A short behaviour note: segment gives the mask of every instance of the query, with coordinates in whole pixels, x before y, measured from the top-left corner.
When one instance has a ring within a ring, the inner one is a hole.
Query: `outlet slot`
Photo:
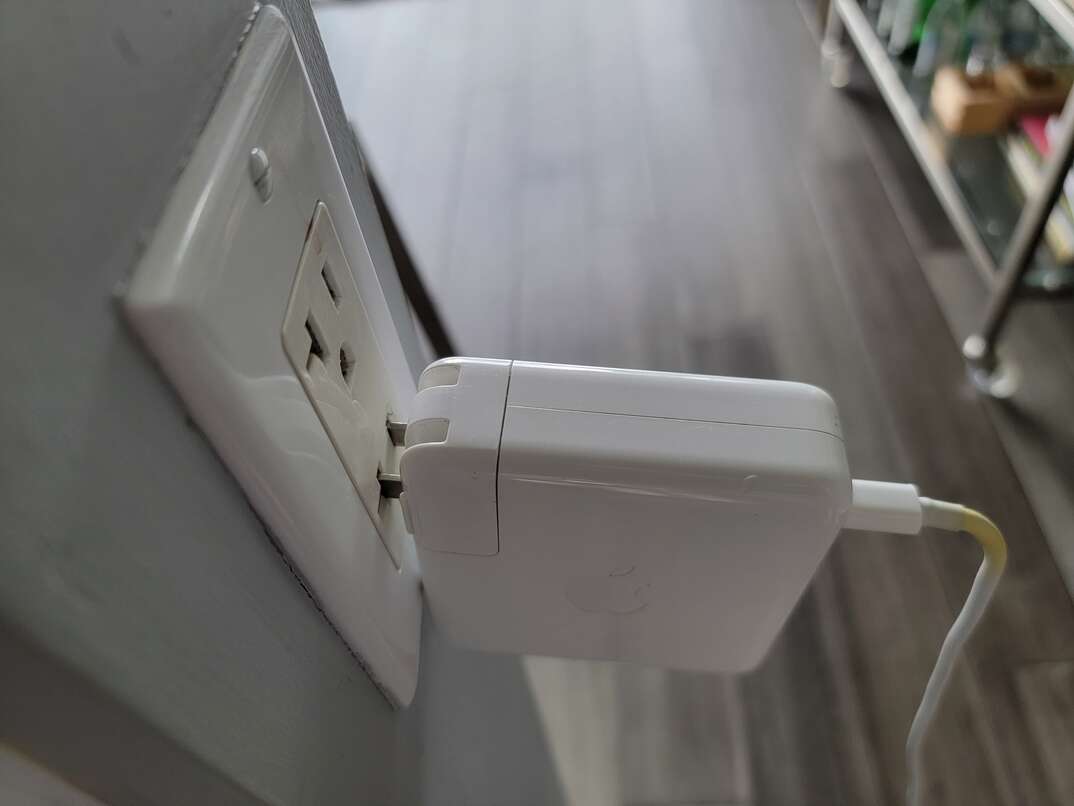
[[[332,274],[331,269],[327,261],[321,269],[321,276],[325,286],[334,305],[338,308],[340,303],[340,294],[337,286],[332,278]]]
[[[310,344],[309,355],[306,362],[307,371],[313,371],[314,367],[313,360],[314,356],[324,364],[325,358],[325,352],[321,338],[317,335],[317,329],[312,317],[307,317],[305,327],[310,339]]]
[[[341,373],[345,383],[349,390],[352,386],[355,366],[355,360],[348,346],[345,343],[340,346],[339,357]]]

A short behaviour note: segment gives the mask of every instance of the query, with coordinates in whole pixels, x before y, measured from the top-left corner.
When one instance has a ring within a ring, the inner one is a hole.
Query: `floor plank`
[[[1044,763],[1045,774],[1055,802],[1060,803],[1074,802],[1074,743],[1074,723],[1068,717],[1074,707],[1074,662],[1056,662],[1030,665],[1017,671],[1016,686],[1019,698],[1027,712],[1034,744]]]

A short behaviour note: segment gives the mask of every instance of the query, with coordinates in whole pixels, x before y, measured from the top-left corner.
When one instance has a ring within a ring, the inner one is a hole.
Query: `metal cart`
[[[873,78],[988,289],[988,299],[978,328],[963,342],[962,351],[977,389],[994,397],[1007,397],[1015,391],[1014,374],[997,356],[996,346],[1013,305],[1020,298],[1026,277],[1036,265],[1039,246],[1051,212],[1064,189],[1064,181],[1074,161],[1074,104],[1066,103],[1055,144],[1044,164],[1038,189],[1027,198],[1006,229],[982,223],[945,154],[937,147],[934,129],[926,119],[920,94],[915,98],[912,87],[879,38],[865,9],[855,0],[830,0],[821,54],[826,72],[833,86],[845,87],[849,79],[850,55],[845,46],[848,36]],[[1038,12],[1068,45],[1074,45],[1074,7],[1063,0],[1030,0]],[[1055,283],[1050,292],[1070,291],[1063,284]]]

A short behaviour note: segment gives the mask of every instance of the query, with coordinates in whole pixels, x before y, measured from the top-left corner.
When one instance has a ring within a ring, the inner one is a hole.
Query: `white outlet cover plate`
[[[416,686],[420,641],[421,604],[417,561],[412,539],[395,535],[389,542],[398,548],[398,567],[384,545],[283,348],[281,330],[309,225],[319,201],[329,209],[383,359],[394,414],[405,420],[416,388],[288,22],[275,7],[262,7],[237,58],[232,75],[178,183],[126,294],[124,304],[128,317],[282,549],[287,553],[323,610],[379,686],[399,706],[410,703]],[[249,160],[252,149],[263,148],[269,159],[271,196],[264,202],[251,179]]]

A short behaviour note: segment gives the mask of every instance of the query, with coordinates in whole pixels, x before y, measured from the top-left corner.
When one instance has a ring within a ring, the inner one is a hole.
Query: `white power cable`
[[[853,485],[853,502],[844,524],[845,528],[916,534],[923,525],[953,532],[966,532],[977,540],[983,551],[984,558],[962,609],[945,638],[909,731],[906,747],[908,784],[907,789],[907,806],[919,806],[921,799],[921,766],[924,740],[936,713],[956,660],[987,607],[1003,573],[1007,554],[1006,543],[998,528],[984,515],[960,505],[919,497],[916,488],[911,485],[854,480]]]

